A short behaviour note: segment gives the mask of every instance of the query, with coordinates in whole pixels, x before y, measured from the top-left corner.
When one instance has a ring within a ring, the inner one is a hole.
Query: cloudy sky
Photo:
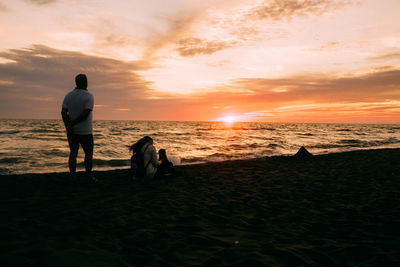
[[[0,0],[0,118],[60,118],[61,103],[65,94],[74,88],[74,76],[79,73],[86,73],[89,80],[89,89],[95,96],[94,119],[171,120],[210,121],[228,117],[238,121],[383,123],[390,122],[400,123],[400,0],[394,0],[141,0]]]

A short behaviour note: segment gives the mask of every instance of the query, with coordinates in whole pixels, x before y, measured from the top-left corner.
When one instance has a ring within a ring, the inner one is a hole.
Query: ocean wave
[[[308,148],[314,149],[323,149],[344,148],[361,148],[376,147],[388,145],[392,145],[400,143],[400,140],[399,140],[395,138],[389,138],[382,140],[378,140],[368,141],[356,139],[345,139],[341,140],[337,143],[329,143],[319,144],[311,146],[308,146]]]
[[[275,131],[276,129],[275,128],[267,127],[259,127],[252,129],[254,130],[269,131]]]
[[[345,145],[333,144],[319,144],[315,145],[307,146],[307,148],[312,149],[328,149],[339,148],[346,147]]]
[[[40,154],[48,156],[52,156],[67,157],[69,155],[69,151],[57,149],[54,149],[50,150],[45,150],[40,152]]]
[[[216,152],[218,153],[214,153],[208,156],[208,158],[212,158],[215,157],[213,158],[218,157],[224,157],[229,156],[227,154],[223,153]]]
[[[192,157],[188,158],[182,158],[181,160],[181,164],[190,164],[201,163],[206,162],[205,159],[206,158],[200,157]]]
[[[368,134],[365,134],[367,133],[357,132],[353,134],[360,136],[364,136]]]
[[[268,156],[273,156],[278,155],[280,154],[275,152],[277,151],[266,149],[268,150],[263,150],[252,153],[245,153],[239,154],[241,153],[233,154],[215,153],[205,157],[196,157],[182,158],[181,160],[181,164],[185,165],[186,164],[195,164],[209,162],[216,162],[232,160],[243,160],[257,158],[262,158]]]
[[[233,145],[229,145],[228,148],[228,149],[237,150],[245,149],[249,147],[250,147],[250,145],[242,144],[231,144]]]
[[[28,131],[28,132],[35,133],[58,133],[62,132],[59,130],[55,130],[47,128],[44,128],[40,129],[33,129]]]
[[[249,144],[233,144],[228,146],[227,148],[233,150],[241,151],[245,151],[248,149],[254,150],[257,149],[266,148],[275,149],[282,148],[284,147],[280,145],[275,143],[270,143],[266,145],[264,144],[256,143],[253,143]]]
[[[1,158],[0,160],[0,164],[10,164],[19,163],[25,161],[21,158],[13,157],[4,157],[6,158]]]
[[[314,134],[308,133],[297,133],[297,136],[314,136]]]
[[[199,128],[195,130],[198,131],[203,131],[207,132],[216,131],[243,131],[252,130],[254,129],[243,127],[212,127],[210,128]]]
[[[142,129],[135,127],[130,127],[126,128],[123,128],[122,131],[139,131]]]
[[[67,137],[57,137],[42,135],[39,136],[35,135],[25,135],[21,136],[18,136],[18,138],[28,140],[32,140],[49,141],[49,142],[56,141],[61,141],[65,142],[67,141]]]
[[[374,140],[368,141],[356,139],[348,139],[340,140],[340,144],[341,143],[347,146],[354,147],[372,147],[386,145],[395,144],[400,143],[400,140],[399,140],[393,137],[382,140]]]
[[[181,164],[193,164],[209,162],[214,162],[225,161],[234,159],[234,156],[226,155],[228,154],[219,153],[215,153],[206,157],[195,157],[181,158]]]
[[[273,143],[269,144],[265,147],[274,149],[283,148],[283,146],[278,144]]]
[[[364,141],[357,139],[343,139],[338,142],[345,145],[359,145],[364,143]]]
[[[194,133],[192,132],[185,132],[181,133],[177,132],[169,132],[171,133],[166,133],[163,135],[168,136],[186,136],[191,135]]]
[[[259,148],[260,146],[260,144],[256,143],[251,143],[253,144],[249,144],[248,147],[251,148]]]
[[[0,135],[2,135],[5,134],[3,135],[10,134],[17,134],[21,132],[18,130],[6,130],[4,131],[0,131]]]
[[[14,174],[13,171],[7,168],[0,168],[0,175],[9,175]]]

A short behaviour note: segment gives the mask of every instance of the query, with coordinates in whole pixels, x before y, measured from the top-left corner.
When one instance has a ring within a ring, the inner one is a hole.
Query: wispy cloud
[[[289,20],[295,17],[300,17],[319,16],[330,11],[336,10],[352,4],[357,1],[339,0],[274,0],[272,1],[265,1],[261,4],[250,10],[246,16],[248,19],[257,20],[272,20],[276,21],[285,20]]]
[[[280,108],[275,109],[275,112],[285,111],[292,112],[301,112],[299,111],[307,112],[311,111],[320,112],[332,111],[339,112],[354,112],[354,113],[367,111],[370,110],[376,110],[388,107],[392,109],[394,108],[398,111],[400,111],[399,103],[400,105],[400,100],[390,100],[392,101],[378,102],[364,102],[342,103],[335,103],[313,104],[293,105],[278,107]]]
[[[190,29],[193,23],[198,17],[198,13],[193,11],[193,13],[179,13],[173,18],[159,17],[163,22],[167,24],[167,30],[161,31],[156,31],[148,40],[147,49],[144,58],[149,59],[153,57],[158,51],[168,45],[174,44],[184,37],[189,35]]]
[[[0,12],[7,12],[11,10],[4,4],[0,2]]]
[[[375,56],[367,58],[370,60],[377,61],[397,60],[400,59],[400,51],[399,49],[395,49],[394,51],[380,55]]]
[[[281,38],[287,34],[280,22],[286,23],[291,20],[297,18],[317,17],[330,12],[334,12],[352,5],[359,3],[361,1],[340,0],[272,0],[253,4],[247,2],[241,6],[235,6],[233,10],[229,6],[225,6],[226,10],[219,10],[218,14],[210,13],[216,16],[203,18],[203,27],[209,27],[211,32],[217,32],[226,39],[233,40],[229,43],[222,41],[208,41],[214,39],[201,35],[194,35],[190,31],[182,32],[181,38],[176,41],[176,50],[182,56],[192,56],[204,54],[211,54],[218,51],[233,47],[242,46],[252,42]],[[332,48],[340,44],[336,42],[330,42],[320,49]]]
[[[220,50],[222,50],[231,47],[235,44],[233,43],[229,43],[222,41],[208,41],[202,40],[198,38],[187,38],[179,41],[179,45],[176,49],[179,53],[182,56],[186,57],[190,57],[201,54],[208,54],[206,55],[212,54]]]
[[[326,43],[325,43],[314,49],[312,50],[320,51],[324,51],[328,50],[329,51],[334,49],[338,49],[341,45],[341,43],[336,41],[331,41]]]
[[[25,1],[35,5],[40,5],[38,6],[45,5],[54,3],[60,0],[25,0]]]
[[[102,45],[107,46],[114,46],[118,47],[131,46],[136,44],[136,43],[132,37],[120,34],[108,34],[110,35],[106,35],[99,45],[102,46]]]

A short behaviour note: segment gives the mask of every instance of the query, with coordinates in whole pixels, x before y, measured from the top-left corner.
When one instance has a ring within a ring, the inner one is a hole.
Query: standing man
[[[61,112],[64,124],[66,128],[67,132],[68,141],[70,149],[69,162],[69,169],[72,177],[76,177],[76,167],[79,144],[81,145],[85,153],[85,160],[84,160],[86,175],[95,182],[99,182],[92,174],[93,145],[92,122],[92,114],[94,103],[93,95],[87,91],[87,78],[85,74],[80,74],[75,77],[76,88],[67,94],[64,99]]]

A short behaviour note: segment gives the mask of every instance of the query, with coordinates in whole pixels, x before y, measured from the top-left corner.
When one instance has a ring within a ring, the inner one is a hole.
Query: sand
[[[97,184],[89,182],[81,175],[76,182],[72,182],[67,173],[47,174],[31,174],[0,177],[1,202],[0,239],[0,266],[182,266],[195,265],[218,266],[286,266],[321,265],[326,266],[361,265],[400,266],[400,149],[384,149],[323,155],[304,160],[287,157],[278,157],[183,166],[177,166],[178,175],[173,179],[157,181],[133,181],[129,179],[127,169],[94,173],[103,183]]]

